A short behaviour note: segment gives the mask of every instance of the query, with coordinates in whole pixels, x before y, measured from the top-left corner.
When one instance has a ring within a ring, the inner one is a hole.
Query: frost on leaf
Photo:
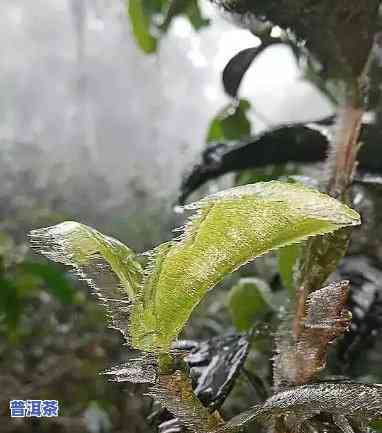
[[[129,342],[129,313],[133,299],[139,295],[142,271],[133,251],[120,242],[97,231],[85,225],[69,221],[51,227],[35,230],[30,233],[31,244],[32,248],[50,259],[73,267],[76,273],[87,282],[97,295],[102,303],[106,308],[112,320],[112,326],[120,331]]]
[[[310,424],[315,416],[324,413],[330,415],[337,426],[345,433],[353,432],[352,425],[357,427],[356,431],[366,432],[368,423],[382,417],[382,386],[350,382],[319,382],[312,384],[292,387],[275,394],[267,399],[263,404],[257,405],[233,418],[222,427],[217,428],[216,432],[234,431],[243,426],[254,421],[262,421],[266,419],[278,419],[285,427],[280,431],[300,431],[304,423],[309,425],[308,431],[323,431],[323,427],[317,418],[318,425]]]
[[[207,408],[203,406],[194,393],[190,382],[186,375],[179,371],[177,371],[171,375],[161,375],[155,385],[149,389],[148,395],[158,402],[170,412],[190,431],[197,433],[207,433],[217,428],[224,423],[217,412],[210,413]]]
[[[197,210],[187,223],[180,237],[157,247],[149,254],[149,262],[143,272],[133,252],[120,242],[79,223],[67,222],[55,226],[33,231],[31,235],[32,245],[35,249],[53,260],[72,266],[93,288],[107,308],[112,318],[114,327],[120,330],[129,341],[133,348],[149,352],[169,352],[172,343],[184,326],[192,311],[208,291],[227,275],[254,258],[271,250],[301,241],[308,237],[332,232],[340,228],[360,224],[360,219],[357,213],[338,201],[316,191],[297,184],[288,184],[274,181],[236,187],[208,197],[186,208]]]
[[[230,393],[242,369],[244,363],[247,357],[249,346],[249,337],[245,334],[229,334],[221,336],[217,336],[205,341],[199,342],[191,340],[181,340],[174,343],[173,347],[187,364],[193,390],[196,396],[210,412],[220,408]],[[181,433],[186,431],[182,423],[164,408],[158,410],[157,408],[150,416],[151,419],[155,418],[154,424],[157,428],[159,433]]]
[[[142,354],[141,356],[133,357],[126,362],[115,366],[105,371],[102,373],[111,377],[111,381],[120,382],[126,382],[144,384],[142,383],[154,384],[157,378],[158,370],[156,359],[152,354]]]
[[[329,233],[346,226],[356,225],[360,223],[359,215],[345,205],[326,195],[297,184],[288,184],[275,181],[236,187],[207,197],[196,203],[185,207],[197,211],[186,224],[183,234],[178,238],[153,251],[151,259],[153,269],[148,274],[143,285],[143,294],[145,301],[143,310],[133,307],[133,315],[143,317],[133,337],[133,347],[144,350],[151,350],[155,347],[166,352],[187,321],[192,311],[208,291],[227,275],[254,258],[270,250],[301,241],[311,236]]]
[[[349,328],[351,317],[350,312],[346,309],[349,287],[349,281],[331,284],[326,287],[316,291],[309,295],[306,301],[306,310],[295,325],[293,331],[288,323],[281,327],[276,338],[277,351],[274,366],[275,385],[280,387],[285,381],[290,385],[294,385],[306,383],[312,380],[325,366],[329,348],[331,343]]]

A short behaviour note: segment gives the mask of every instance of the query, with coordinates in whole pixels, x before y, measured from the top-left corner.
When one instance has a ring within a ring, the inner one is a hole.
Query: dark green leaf
[[[183,15],[187,17],[195,29],[197,30],[204,26],[208,25],[209,20],[204,18],[201,13],[197,0],[173,0],[169,2],[169,4],[165,16],[164,21],[161,27],[163,30],[167,30],[172,20],[176,16]]]
[[[307,162],[315,162],[324,159],[327,153],[328,145],[327,137],[320,132],[311,128],[299,125],[278,128],[248,139],[240,140],[236,143],[227,143],[225,139],[218,143],[209,145],[203,152],[200,164],[196,165],[188,176],[183,180],[179,200],[182,205],[190,194],[205,183],[227,173],[259,168],[269,167],[269,165],[284,165],[288,162],[302,163]],[[252,173],[246,173],[243,179],[240,179],[239,184],[250,183],[257,181],[271,180],[269,177],[265,179],[256,175],[252,178]],[[222,135],[219,122],[215,122],[211,136],[218,137]],[[276,169],[276,172],[270,173],[275,178],[286,173]]]
[[[63,271],[51,264],[27,262],[28,263],[23,263],[18,266],[19,270],[42,279],[44,283],[44,288],[51,293],[64,304],[72,303],[74,300],[75,291],[73,287]]]
[[[21,315],[22,309],[22,302],[19,295],[16,285],[9,279],[3,276],[0,276],[0,324],[2,320],[3,321],[10,334],[13,334],[17,329]]]

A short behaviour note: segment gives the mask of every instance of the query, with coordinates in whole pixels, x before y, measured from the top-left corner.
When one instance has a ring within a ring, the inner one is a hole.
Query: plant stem
[[[275,364],[275,378],[288,381],[288,371],[291,367],[289,360],[294,358],[289,355],[297,352],[304,346],[304,334],[307,309],[307,299],[309,295],[322,287],[329,276],[337,267],[347,250],[352,230],[347,228],[337,231],[333,234],[312,238],[304,246],[298,274],[296,279],[297,283],[295,310],[291,326],[290,345],[278,345],[278,356],[279,362]],[[356,160],[359,147],[359,139],[364,111],[359,98],[361,87],[357,81],[357,85],[349,85],[349,90],[338,112],[338,119],[337,130],[332,144],[332,148],[327,161],[327,169],[329,176],[327,187],[328,194],[343,201],[347,201],[347,194],[356,166]],[[304,382],[312,380],[324,366],[326,353],[320,353],[321,359],[311,364],[319,366],[308,371],[303,363],[292,366],[296,371],[295,375],[296,381],[304,377]],[[302,357],[309,355],[301,353]]]
[[[327,170],[329,177],[327,188],[328,194],[342,201],[348,201],[347,193],[357,164],[356,158],[360,147],[359,140],[362,123],[362,117],[365,111],[359,102],[359,86],[352,85],[338,111],[338,117],[337,128],[332,145],[332,149],[327,160]],[[300,312],[305,310],[300,307],[306,295],[321,288],[328,277],[335,269],[347,250],[352,230],[347,228],[338,231],[331,235],[322,236],[311,239],[306,243],[300,266],[300,272],[298,276],[297,307],[296,320],[300,320]]]
[[[351,181],[356,165],[356,158],[359,148],[359,139],[362,122],[362,117],[364,113],[364,109],[354,104],[351,97],[339,111],[338,115],[339,119],[333,148],[334,154],[334,167],[328,188],[328,193],[335,198],[343,198]],[[331,164],[330,157],[328,163]]]
[[[160,375],[156,384],[149,389],[148,395],[159,402],[178,418],[181,423],[190,431],[194,433],[207,433],[216,430],[224,424],[224,423],[217,410],[211,414],[208,409],[202,404],[193,391],[190,380],[184,372],[178,370],[169,375]]]

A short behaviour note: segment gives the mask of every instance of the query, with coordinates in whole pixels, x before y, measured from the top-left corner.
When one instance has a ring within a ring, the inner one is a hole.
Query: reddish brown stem
[[[339,110],[339,118],[337,130],[333,145],[334,161],[333,171],[329,184],[328,193],[334,197],[341,197],[345,192],[351,181],[356,165],[356,157],[358,152],[359,146],[358,142],[362,123],[362,117],[364,113],[364,109],[358,106],[354,106],[351,100],[346,103],[344,107]]]

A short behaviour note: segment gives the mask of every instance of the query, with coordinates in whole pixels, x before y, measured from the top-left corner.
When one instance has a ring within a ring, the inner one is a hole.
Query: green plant
[[[360,215],[344,203],[352,204],[349,192],[354,179],[363,116],[368,107],[367,81],[371,70],[373,41],[378,25],[378,1],[337,1],[287,0],[281,6],[272,0],[255,2],[219,1],[222,7],[240,17],[249,15],[262,21],[261,30],[251,29],[262,38],[262,49],[280,41],[292,47],[296,55],[305,60],[307,76],[324,90],[337,105],[337,133],[330,144],[332,150],[327,160],[327,178],[319,179],[318,186],[324,193],[302,184],[300,180],[260,182],[239,186],[205,198],[185,208],[196,212],[188,219],[179,237],[160,245],[146,255],[139,255],[118,241],[80,223],[68,222],[31,232],[32,246],[51,259],[71,266],[89,283],[109,312],[114,327],[122,332],[131,348],[140,352],[140,356],[107,372],[119,380],[150,384],[149,394],[177,418],[170,420],[172,428],[203,432],[235,430],[257,419],[276,432],[299,431],[303,428],[332,430],[337,427],[345,433],[365,430],[369,422],[382,416],[382,392],[380,386],[352,383],[318,382],[327,362],[330,345],[350,327],[351,317],[346,307],[349,290],[349,281],[326,284],[346,253],[354,227],[360,224]],[[212,374],[212,359],[228,366],[230,381],[223,381],[225,392],[229,393],[252,344],[262,335],[261,321],[277,325],[273,369],[272,396],[262,380],[246,373],[264,401],[225,424],[217,410],[225,398],[220,391],[206,399],[201,378],[192,381],[192,354],[204,350],[196,344],[175,342],[193,311],[211,288],[245,264],[266,253],[279,248],[279,272],[285,289],[280,298],[256,278],[242,280],[230,290],[229,307],[237,329],[247,332],[240,347],[235,339],[225,343],[241,355],[236,362],[221,355],[214,357],[214,351],[223,351],[221,341],[208,342],[209,362],[203,375]],[[133,32],[140,46],[147,52],[154,52],[159,34],[167,29],[173,16],[185,13],[196,26],[204,24],[195,1],[131,1],[129,9]],[[226,90],[236,100],[212,121],[206,141],[241,139],[250,133],[250,124],[244,115],[249,103],[237,100],[241,78],[261,49],[250,49],[231,60],[222,77]],[[270,36],[273,24],[284,28],[281,39]],[[305,139],[316,135],[299,126],[298,132]],[[282,304],[288,304],[288,313],[280,310]]]

